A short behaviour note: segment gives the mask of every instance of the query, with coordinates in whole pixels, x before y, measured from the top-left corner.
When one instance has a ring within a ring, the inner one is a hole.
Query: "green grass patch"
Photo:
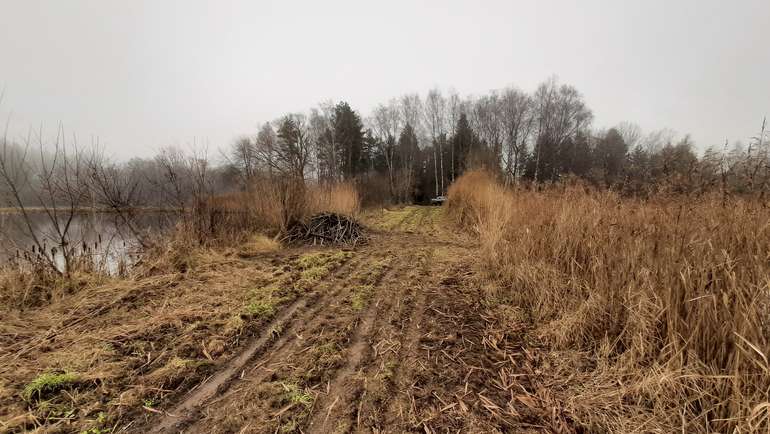
[[[324,265],[327,261],[328,254],[324,252],[307,254],[306,254],[297,259],[295,263],[300,269],[305,270],[312,268],[318,267]]]
[[[302,280],[312,282],[316,282],[327,276],[331,270],[326,266],[319,266],[311,268],[302,271],[300,275]]]
[[[275,313],[275,303],[271,300],[259,300],[250,302],[245,308],[245,313],[250,316],[257,318],[266,319],[272,318]]]
[[[340,250],[333,253],[329,252],[319,252],[306,254],[301,256],[290,263],[291,267],[287,267],[287,271],[294,269],[293,277],[288,275],[264,286],[258,287],[249,291],[246,305],[242,309],[242,316],[245,320],[248,317],[263,319],[268,319],[274,317],[278,305],[295,298],[303,292],[311,290],[317,283],[326,277],[337,267],[345,263],[354,253]],[[299,277],[295,272],[299,270]]]
[[[285,391],[284,400],[289,403],[301,405],[309,408],[313,402],[313,397],[308,393],[304,390],[300,388],[297,384],[291,383],[281,383]]]
[[[296,266],[302,270],[306,270],[319,267],[340,265],[353,256],[353,253],[348,251],[338,251],[334,253],[326,252],[311,253],[303,255],[295,261]]]
[[[22,398],[26,401],[32,401],[34,398],[39,400],[46,396],[71,387],[77,383],[80,379],[78,375],[71,373],[44,373],[35,378],[33,381],[26,385],[22,392]]]
[[[334,253],[325,252],[309,254],[304,255],[295,261],[295,265],[300,269],[300,277],[295,283],[293,287],[297,290],[302,291],[306,291],[311,289],[313,285],[330,275],[335,268],[340,266],[353,256],[353,252],[342,251],[338,251]]]
[[[351,305],[354,310],[359,311],[363,309],[367,305],[373,294],[373,285],[362,285],[355,288],[351,297]]]
[[[242,317],[249,317],[259,319],[270,319],[275,315],[277,306],[283,302],[292,298],[289,293],[291,290],[286,291],[287,284],[283,281],[279,282],[274,282],[262,287],[256,288],[249,291],[247,303],[242,310]],[[289,284],[288,288],[293,287]]]

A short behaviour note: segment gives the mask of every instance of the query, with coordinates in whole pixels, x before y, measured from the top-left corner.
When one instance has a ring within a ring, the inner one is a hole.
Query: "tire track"
[[[240,354],[230,360],[224,367],[208,380],[202,383],[170,411],[165,413],[160,421],[154,426],[150,432],[155,433],[167,432],[173,429],[176,424],[183,423],[192,416],[194,409],[211,398],[222,389],[226,389],[234,378],[257,353],[263,352],[270,343],[273,337],[272,331],[289,321],[297,311],[303,309],[309,301],[305,298],[297,300],[285,309],[280,316],[268,324],[265,331],[255,340],[250,343]]]
[[[170,411],[163,412],[132,431],[139,433],[163,433],[178,432],[197,418],[201,407],[215,397],[229,394],[229,390],[237,378],[239,372],[243,375],[246,367],[261,355],[268,357],[267,351],[271,349],[276,350],[286,343],[285,336],[276,337],[277,331],[313,316],[331,301],[330,297],[325,297],[320,292],[334,280],[346,274],[360,262],[357,257],[347,261],[331,273],[328,283],[306,295],[295,300],[283,309],[277,317],[264,326],[264,331],[252,339],[242,351],[225,363],[223,368],[190,391],[178,401]],[[340,287],[333,287],[334,294],[339,293]],[[303,313],[298,315],[298,311]]]
[[[470,262],[468,246],[446,232],[435,233],[435,208],[410,207],[388,232],[375,232],[368,245],[358,247],[355,257],[336,270],[328,280],[313,292],[285,308],[260,336],[252,341],[243,353],[190,395],[197,397],[194,405],[184,399],[171,411],[184,413],[169,424],[167,415],[152,432],[224,433],[429,432],[431,416],[447,406],[440,404],[445,391],[443,374],[437,373],[434,361],[438,356],[432,343],[452,333],[442,315],[462,315],[452,300],[452,286],[459,283],[457,275]],[[455,423],[444,426],[471,427]],[[434,398],[435,390],[442,397]]]
[[[379,361],[376,357],[365,373],[365,389],[355,416],[356,424],[354,432],[381,432],[390,420],[394,424],[402,422],[399,418],[389,416],[389,407],[397,401],[400,391],[398,386],[408,371],[403,364],[408,356],[416,351],[420,335],[419,330],[424,312],[424,307],[426,299],[423,282],[425,270],[418,270],[412,276],[415,281],[407,285],[407,292],[396,308],[397,314],[390,318],[386,326],[381,329],[376,350],[379,354]]]
[[[328,391],[321,395],[306,427],[306,432],[313,433],[340,432],[351,427],[354,420],[358,422],[357,416],[362,398],[362,394],[366,393],[366,372],[371,367],[374,356],[372,343],[375,339],[389,323],[394,313],[401,305],[405,290],[403,275],[412,263],[413,253],[399,259],[397,267],[393,267],[377,286],[376,300],[370,304],[355,332],[351,343],[347,350],[348,356],[345,366],[336,372],[333,381],[329,383]],[[396,293],[391,293],[390,288],[397,288]]]
[[[294,321],[289,329],[284,331],[273,351],[252,363],[237,386],[208,403],[200,418],[187,428],[185,432],[201,433],[220,432],[273,432],[277,429],[290,431],[303,422],[310,413],[304,404],[305,399],[311,399],[308,391],[316,388],[323,382],[331,382],[343,359],[342,354],[351,352],[335,349],[349,342],[355,343],[357,330],[366,316],[352,315],[349,300],[351,294],[350,290],[372,275],[366,271],[372,262],[364,262],[347,271],[344,281],[334,282],[333,292],[321,298],[322,302],[301,320]],[[369,259],[382,257],[376,252],[370,252]],[[374,284],[379,283],[383,276],[375,276]],[[332,355],[325,352],[333,348]]]

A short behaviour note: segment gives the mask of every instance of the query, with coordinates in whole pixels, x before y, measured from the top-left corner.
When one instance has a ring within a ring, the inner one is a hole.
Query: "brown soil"
[[[536,394],[537,362],[523,344],[515,316],[483,303],[475,270],[474,241],[443,229],[440,207],[411,207],[370,215],[365,222],[373,230],[369,243],[343,255],[334,249],[322,250],[321,271],[308,272],[303,249],[221,258],[206,271],[163,285],[190,289],[178,290],[186,309],[152,282],[153,296],[129,289],[120,294],[113,314],[110,305],[80,310],[92,316],[76,324],[64,322],[55,329],[28,333],[0,354],[0,362],[25,359],[39,366],[16,376],[8,370],[0,372],[8,390],[0,394],[1,416],[9,433],[37,425],[69,433],[100,426],[113,432],[256,433],[297,432],[309,433],[496,432],[570,431],[568,422],[544,411]],[[42,420],[39,406],[18,402],[18,391],[38,372],[69,367],[87,377],[77,388],[60,392],[70,394],[77,413],[64,423],[52,417]],[[286,284],[288,278],[295,290],[269,294],[275,311],[267,320],[245,316],[238,332],[229,331],[227,323],[253,295],[247,288]],[[85,340],[85,348],[111,342],[116,353],[91,355],[92,361],[74,367],[65,356],[68,345]],[[101,327],[90,337],[84,328],[80,338],[66,332],[81,327]],[[90,400],[99,403],[87,411],[80,407]],[[235,276],[244,282],[223,289]],[[41,357],[43,350],[61,357]],[[507,332],[498,331],[502,320]],[[65,336],[62,342],[49,336]]]

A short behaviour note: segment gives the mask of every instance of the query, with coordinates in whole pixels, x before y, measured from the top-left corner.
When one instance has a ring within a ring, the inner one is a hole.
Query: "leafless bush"
[[[22,146],[13,146],[5,133],[3,137],[0,159],[0,178],[4,185],[6,204],[15,209],[21,214],[25,232],[33,244],[35,258],[46,263],[52,271],[68,275],[72,272],[79,240],[73,240],[71,230],[74,219],[79,210],[90,203],[86,156],[78,150],[77,144],[67,145],[63,129],[59,127],[54,141],[46,145],[42,130],[30,133]],[[34,225],[31,214],[33,205],[36,211],[46,216],[50,230],[42,231]],[[57,258],[62,258],[63,264],[57,264]]]
[[[135,172],[129,168],[121,167],[114,163],[109,162],[99,151],[94,151],[87,163],[91,196],[96,204],[115,213],[144,249],[150,245],[147,235],[138,229],[136,222],[136,211],[144,205],[141,201],[141,181]]]

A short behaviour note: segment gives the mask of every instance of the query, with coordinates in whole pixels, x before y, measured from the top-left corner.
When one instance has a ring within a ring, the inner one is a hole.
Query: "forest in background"
[[[711,146],[700,153],[689,135],[680,136],[667,129],[646,132],[629,121],[608,129],[594,128],[592,111],[577,88],[550,78],[530,93],[511,86],[479,96],[465,96],[432,88],[423,97],[416,93],[403,95],[376,106],[366,117],[345,102],[326,101],[304,113],[289,113],[265,123],[256,131],[244,134],[224,149],[166,147],[153,158],[137,158],[118,163],[106,158],[99,144],[80,146],[59,127],[54,138],[45,138],[43,131],[32,131],[24,141],[5,137],[2,158],[6,176],[0,190],[7,199],[10,182],[14,182],[22,203],[39,205],[40,173],[57,172],[66,164],[72,173],[87,174],[78,166],[90,166],[90,173],[103,171],[117,202],[125,206],[188,206],[194,195],[247,191],[260,181],[281,178],[321,184],[352,182],[358,187],[365,204],[424,202],[446,193],[450,184],[469,168],[483,168],[498,174],[505,185],[558,182],[576,178],[596,187],[615,189],[625,195],[648,196],[654,192],[699,193],[717,190],[726,195],[756,194],[764,198],[770,175],[766,121],[758,122],[757,132],[747,132],[748,140]],[[94,203],[93,193],[81,201]],[[29,175],[22,180],[17,172]]]
[[[700,156],[689,134],[679,137],[671,130],[658,130],[646,133],[633,123],[624,123],[606,130],[594,129],[592,112],[577,89],[549,78],[530,94],[512,86],[475,97],[432,89],[424,96],[408,94],[378,105],[369,116],[363,117],[345,102],[325,102],[303,114],[290,114],[263,125],[257,134],[244,136],[231,146],[225,170],[245,188],[253,179],[278,173],[322,181],[355,181],[361,188],[366,202],[422,202],[445,193],[449,185],[469,168],[484,168],[498,174],[505,184],[556,182],[569,178],[579,178],[594,186],[611,188],[626,194],[646,196],[659,190],[687,193],[718,189],[726,194],[761,193],[766,189],[769,175],[767,134],[765,121],[746,144],[739,142],[710,147]]]

